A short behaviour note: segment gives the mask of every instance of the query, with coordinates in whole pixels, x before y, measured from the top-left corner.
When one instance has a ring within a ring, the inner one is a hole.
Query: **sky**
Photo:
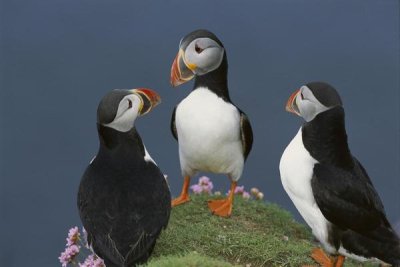
[[[135,123],[149,152],[164,173],[168,174],[171,191],[176,196],[180,191],[182,182],[178,156],[178,146],[170,132],[170,118],[174,106],[191,92],[193,81],[173,89],[169,83],[170,67],[177,52],[180,39],[189,32],[201,28],[211,30],[221,39],[227,51],[229,66],[229,87],[232,100],[249,116],[254,132],[254,145],[239,183],[247,188],[258,187],[263,191],[267,201],[276,203],[292,212],[296,219],[303,221],[281,186],[278,165],[283,151],[302,124],[302,119],[284,111],[284,106],[291,93],[305,83],[318,80],[332,84],[342,96],[346,113],[346,125],[351,151],[364,165],[384,203],[389,220],[394,224],[400,221],[400,179],[399,31],[399,2],[394,0],[339,0],[335,1],[301,0],[270,0],[266,1],[214,0],[192,1],[165,0],[143,1],[79,0],[2,0],[0,8],[1,30],[0,64],[1,69],[0,112],[0,204],[2,237],[0,243],[1,266],[58,266],[58,256],[64,247],[67,230],[72,226],[80,224],[76,203],[77,190],[82,173],[98,149],[96,126],[96,108],[102,96],[111,89],[145,87],[155,89],[162,96],[162,104]],[[211,177],[217,190],[228,191],[229,180],[221,175],[206,174]]]

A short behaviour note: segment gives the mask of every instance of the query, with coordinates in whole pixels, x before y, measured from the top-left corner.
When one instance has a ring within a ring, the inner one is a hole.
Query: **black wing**
[[[171,130],[172,134],[176,140],[178,140],[178,136],[176,127],[175,123],[175,119],[176,109],[178,107],[175,107],[172,114],[170,125]]]
[[[355,159],[353,170],[349,171],[329,165],[316,164],[314,167],[314,175],[311,181],[313,193],[317,204],[324,216],[332,223],[342,229],[350,229],[359,233],[365,233],[374,229],[383,223],[385,225],[389,225],[385,215],[382,203],[367,174],[359,162]]]
[[[156,180],[142,179],[140,183],[136,183],[135,178],[127,181],[127,189],[122,193],[123,188],[114,186],[118,180],[108,178],[113,177],[112,173],[105,173],[109,168],[102,169],[100,173],[96,168],[89,166],[83,177],[78,194],[78,206],[82,222],[88,234],[88,242],[99,256],[105,260],[107,266],[121,266],[125,262],[127,266],[143,262],[149,257],[161,230],[167,226],[170,212],[170,203],[171,199],[168,186],[157,166],[149,162],[143,171],[145,176],[157,174],[160,178]],[[143,198],[143,191],[150,192],[154,192]],[[109,180],[108,184],[99,182],[100,181]],[[108,192],[106,197],[104,191]]]
[[[240,129],[241,139],[244,155],[244,157],[246,160],[252,148],[253,140],[253,134],[251,125],[249,120],[246,114],[240,110],[239,109],[240,115]]]

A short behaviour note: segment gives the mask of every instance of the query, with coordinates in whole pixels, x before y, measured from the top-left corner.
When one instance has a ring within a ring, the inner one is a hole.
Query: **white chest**
[[[311,187],[311,179],[312,177],[314,164],[318,162],[309,154],[309,153],[305,148],[302,141],[302,130],[300,129],[297,134],[289,144],[285,150],[281,158],[280,164],[280,168],[281,178],[283,185],[289,196],[294,196],[300,198],[309,202],[313,202],[314,200]]]
[[[285,190],[304,219],[311,228],[314,234],[329,252],[335,252],[328,242],[328,222],[321,212],[315,201],[312,190],[311,183],[314,165],[318,163],[305,148],[302,141],[302,130],[300,129],[297,134],[287,147],[282,155],[279,168],[280,168],[281,180]]]
[[[178,138],[181,163],[194,170],[208,171],[220,173],[225,173],[232,172],[234,167],[238,162],[243,161],[243,154],[240,136],[240,116],[239,112],[235,106],[225,101],[205,88],[197,88],[177,106],[175,121],[178,134]]]
[[[234,105],[226,102],[222,99],[207,89],[200,88],[195,90],[179,104],[176,113],[176,124],[178,132],[183,138],[187,138],[187,135],[193,136],[194,135],[199,138],[202,137],[210,137],[206,139],[216,139],[216,138],[225,140],[230,139],[239,139],[239,113]]]

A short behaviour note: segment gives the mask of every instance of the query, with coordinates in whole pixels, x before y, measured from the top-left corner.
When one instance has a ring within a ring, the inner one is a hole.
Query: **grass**
[[[230,218],[222,218],[211,215],[207,207],[207,201],[211,196],[198,195],[192,197],[192,201],[183,205],[176,207],[172,210],[170,222],[167,230],[163,232],[158,242],[148,267],[191,266],[195,267],[210,266],[291,266],[316,265],[309,256],[311,251],[315,246],[310,231],[305,226],[294,221],[290,213],[274,204],[266,204],[261,201],[247,201],[240,197],[235,198],[233,214]],[[346,266],[360,266],[349,260],[346,260]]]
[[[221,260],[216,259],[201,255],[195,252],[191,252],[183,256],[178,256],[174,255],[157,258],[151,261],[147,266],[150,267],[161,267],[159,266],[166,267],[188,267],[186,266],[195,267],[205,266],[220,267],[230,267],[235,266],[228,262]]]

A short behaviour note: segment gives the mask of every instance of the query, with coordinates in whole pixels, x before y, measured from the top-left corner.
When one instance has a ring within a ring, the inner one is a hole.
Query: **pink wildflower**
[[[243,194],[244,190],[244,186],[238,186],[235,188],[235,192],[233,193],[238,194]]]
[[[237,186],[235,189],[234,194],[242,195],[244,191],[244,186]],[[228,192],[227,191],[226,195],[229,195],[231,191],[229,189]]]
[[[202,186],[197,184],[193,185],[190,187],[194,194],[198,194],[202,193]]]
[[[205,192],[209,194],[211,194],[213,188],[213,184],[214,183],[210,182],[206,185],[201,186],[203,187],[203,192]]]
[[[212,192],[213,187],[213,183],[211,182],[210,178],[206,177],[207,176],[203,176],[199,178],[198,184],[193,185],[190,187],[192,191],[196,194],[204,193],[211,194]]]
[[[60,257],[59,258],[60,262],[62,265],[62,267],[66,267],[68,263],[70,263],[79,252],[80,251],[80,247],[74,244],[73,245],[66,247],[65,251],[61,253]]]
[[[79,241],[78,240],[80,236],[79,230],[78,227],[75,226],[69,230],[68,236],[66,240],[67,240],[67,242],[66,246],[70,246],[77,243],[75,242]]]
[[[244,191],[242,195],[242,197],[246,200],[250,199],[250,195],[249,192]]]
[[[199,180],[198,184],[202,186],[202,191],[206,193],[210,194],[212,193],[213,185],[213,184],[209,177],[203,176],[199,178]]]
[[[259,192],[256,197],[257,200],[262,200],[264,198],[264,194],[261,192]]]
[[[250,191],[253,196],[255,196],[260,192],[258,188],[254,187],[250,189],[252,190]]]
[[[205,176],[203,176],[199,178],[199,182],[197,182],[201,185],[208,185],[210,182],[210,178]]]
[[[104,261],[100,258],[93,254],[92,254],[88,256],[83,263],[79,263],[79,267],[105,267]]]

